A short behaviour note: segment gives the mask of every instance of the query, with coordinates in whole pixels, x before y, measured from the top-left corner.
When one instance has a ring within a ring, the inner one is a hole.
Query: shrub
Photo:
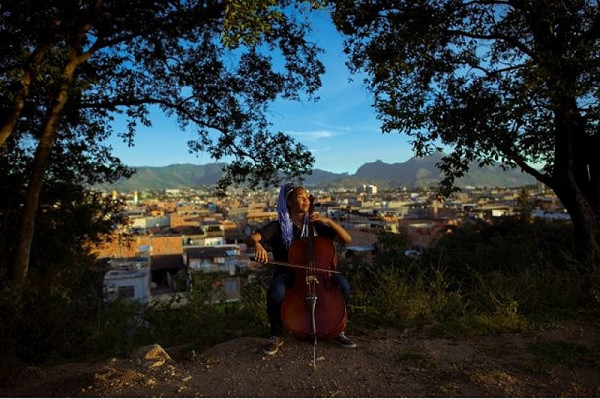
[[[585,288],[585,281],[575,260],[571,226],[563,222],[541,221],[526,223],[517,218],[502,218],[491,224],[480,222],[455,228],[435,245],[428,248],[419,259],[408,259],[403,254],[406,247],[406,235],[380,234],[384,244],[378,244],[378,253],[372,266],[367,265],[357,266],[349,272],[353,283],[353,296],[352,317],[369,326],[417,326],[425,324],[433,325],[432,332],[454,335],[473,334],[487,334],[503,331],[523,331],[531,328],[533,322],[589,312],[591,303],[598,309],[598,301],[590,301],[590,293]]]

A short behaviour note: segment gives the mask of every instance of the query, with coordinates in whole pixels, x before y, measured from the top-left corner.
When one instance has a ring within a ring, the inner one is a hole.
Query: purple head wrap
[[[291,183],[286,183],[281,186],[277,204],[278,216],[279,223],[281,228],[283,241],[287,248],[289,248],[292,242],[293,238],[293,223],[291,219],[287,205],[287,199],[290,193],[297,187]]]

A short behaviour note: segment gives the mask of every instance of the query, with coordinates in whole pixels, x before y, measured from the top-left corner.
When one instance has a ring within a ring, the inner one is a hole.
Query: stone
[[[156,344],[152,344],[139,348],[131,354],[131,358],[136,364],[141,365],[147,368],[154,368],[159,367],[166,363],[173,363],[173,361],[169,355],[160,345]]]

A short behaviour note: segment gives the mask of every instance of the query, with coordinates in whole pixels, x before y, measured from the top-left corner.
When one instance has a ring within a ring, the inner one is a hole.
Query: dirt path
[[[431,339],[414,333],[389,330],[354,334],[360,348],[352,350],[341,349],[332,343],[322,342],[317,346],[318,365],[314,370],[309,363],[312,358],[312,345],[289,338],[274,357],[263,356],[259,350],[265,338],[243,337],[217,345],[198,355],[184,359],[180,351],[168,350],[175,361],[152,367],[134,360],[117,358],[93,363],[24,368],[3,373],[0,388],[0,396],[35,397],[266,397],[436,397],[600,397],[600,329],[591,325],[568,324],[552,330],[527,334],[508,334],[472,339]],[[548,358],[544,357],[544,348],[550,352]]]

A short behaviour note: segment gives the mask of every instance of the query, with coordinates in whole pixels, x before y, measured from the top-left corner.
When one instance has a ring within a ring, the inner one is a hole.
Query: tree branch
[[[37,46],[32,55],[30,63],[25,68],[21,81],[21,86],[17,95],[14,101],[13,109],[6,121],[0,128],[0,145],[1,147],[12,133],[17,123],[29,94],[32,76],[36,67],[41,61],[45,52],[47,51],[48,47],[46,44]]]
[[[529,165],[519,152],[515,151],[512,146],[514,142],[510,141],[512,142],[505,144],[499,143],[498,147],[506,156],[510,160],[514,162],[525,172],[531,175],[538,180],[550,187],[554,186],[551,177],[543,173]],[[512,130],[514,134],[519,128],[519,124],[517,123]]]
[[[147,97],[143,98],[122,100],[118,99],[112,100],[107,100],[102,102],[90,103],[80,103],[78,108],[87,109],[102,109],[115,110],[119,107],[124,107],[142,105],[161,105],[167,108],[174,110],[199,126],[219,131],[222,135],[230,139],[231,145],[235,152],[244,157],[251,159],[256,162],[256,158],[252,156],[246,151],[235,144],[233,136],[227,131],[220,127],[206,123],[206,121],[201,120],[191,113],[188,107],[185,107],[185,104],[191,97],[183,101],[173,102],[164,99]]]
[[[588,44],[592,45],[594,41],[600,37],[600,11],[595,16],[595,17],[589,30],[583,35],[579,38],[574,45],[576,49],[575,53],[577,58],[581,58],[586,51],[587,45]]]
[[[535,60],[538,59],[534,52],[525,45],[516,39],[499,33],[489,34],[477,34],[470,32],[459,30],[448,29],[445,32],[451,35],[470,38],[476,39],[487,40],[501,40],[506,42],[512,45],[517,48],[530,57]]]
[[[483,5],[487,6],[502,5],[510,5],[512,4],[508,1],[480,1],[474,0],[476,1],[465,2],[464,5],[468,7],[468,6],[475,5]]]
[[[502,68],[494,70],[490,70],[483,67],[479,65],[467,64],[473,69],[479,70],[483,72],[487,75],[495,75],[520,69],[525,65],[521,64],[504,68]]]
[[[527,163],[523,158],[519,157],[514,157],[507,153],[510,157],[510,159],[514,161],[522,170],[531,175],[538,180],[550,187],[552,187],[552,179],[547,175],[534,168]]]

